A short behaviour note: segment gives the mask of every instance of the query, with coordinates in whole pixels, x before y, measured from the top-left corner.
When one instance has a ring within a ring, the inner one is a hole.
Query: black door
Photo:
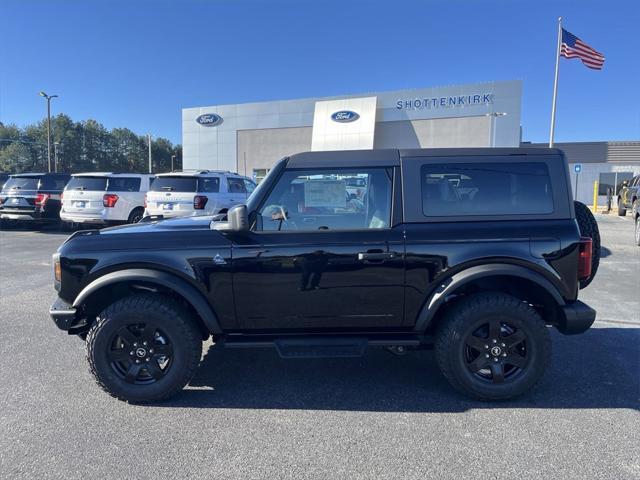
[[[404,305],[404,240],[402,227],[391,227],[392,169],[378,168],[353,171],[341,170],[285,171],[259,212],[256,230],[233,244],[234,293],[239,326],[243,329],[360,329],[398,327],[402,324]],[[367,183],[359,192],[348,192],[349,179],[356,176]]]

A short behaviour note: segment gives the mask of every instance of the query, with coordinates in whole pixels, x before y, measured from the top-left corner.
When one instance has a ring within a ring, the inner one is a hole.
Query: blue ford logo
[[[359,114],[352,111],[345,110],[336,112],[331,115],[331,119],[336,122],[342,123],[346,123],[355,121],[359,118]]]
[[[196,122],[199,124],[207,127],[220,125],[223,121],[222,117],[214,113],[207,113],[201,115],[196,118]]]

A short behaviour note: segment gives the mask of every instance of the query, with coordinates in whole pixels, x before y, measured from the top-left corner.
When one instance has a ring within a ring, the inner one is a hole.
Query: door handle
[[[395,258],[396,254],[395,252],[367,251],[369,252],[358,252],[358,260],[365,262],[379,262],[381,263],[387,260]]]

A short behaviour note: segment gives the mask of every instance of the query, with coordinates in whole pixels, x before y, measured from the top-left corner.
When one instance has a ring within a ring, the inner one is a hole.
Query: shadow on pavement
[[[496,403],[488,403],[470,400],[456,393],[439,373],[432,351],[415,351],[399,358],[381,349],[370,349],[366,357],[351,359],[316,359],[282,360],[273,349],[246,350],[225,350],[215,346],[209,349],[199,370],[190,387],[177,397],[156,406],[161,407],[210,408],[299,409],[392,412],[457,412],[480,408],[623,408],[638,409],[640,392],[640,328],[594,328],[584,334],[570,337],[554,333],[554,351],[552,363],[538,386],[519,400]]]

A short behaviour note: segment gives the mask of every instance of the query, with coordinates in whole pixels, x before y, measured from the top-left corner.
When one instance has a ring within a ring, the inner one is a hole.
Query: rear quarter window
[[[198,192],[207,193],[218,193],[220,189],[220,179],[217,177],[203,177],[198,179]]]
[[[552,214],[554,210],[552,184],[547,165],[542,163],[466,163],[444,164],[425,164],[420,168],[422,212],[427,217],[471,216],[536,215]]]

